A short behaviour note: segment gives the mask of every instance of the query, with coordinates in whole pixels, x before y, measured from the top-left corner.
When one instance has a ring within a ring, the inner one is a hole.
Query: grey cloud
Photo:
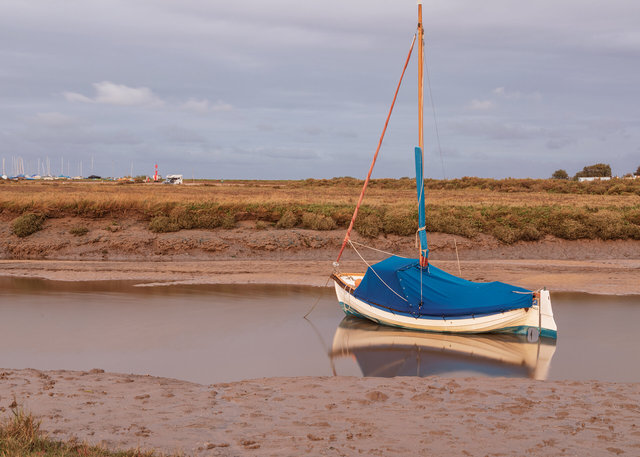
[[[316,127],[306,127],[302,129],[303,133],[310,136],[316,136],[320,135],[324,133],[323,129]]]
[[[452,130],[457,133],[465,135],[483,137],[496,140],[519,140],[536,138],[540,136],[543,131],[541,127],[529,124],[520,124],[493,120],[477,119],[469,119],[462,121],[456,121],[452,126]]]
[[[264,158],[281,159],[301,161],[313,159],[317,159],[319,156],[316,151],[302,147],[258,147],[252,149],[234,148],[232,153],[251,157],[260,161],[264,161]]]
[[[66,115],[58,112],[46,112],[44,113],[38,113],[31,118],[30,121],[35,124],[47,127],[56,128],[68,128],[79,124],[79,120],[71,116]]]
[[[207,139],[201,134],[195,130],[175,125],[168,125],[170,126],[165,126],[160,129],[164,137],[171,143],[189,143],[204,144],[208,143]]]
[[[575,140],[571,138],[559,138],[555,139],[549,139],[545,144],[548,150],[549,149],[555,150],[564,148],[567,146],[575,143]]]
[[[335,135],[339,137],[344,138],[354,139],[358,137],[357,133],[355,131],[341,130],[343,131],[339,131],[335,132]]]
[[[199,99],[191,98],[179,106],[185,110],[194,112],[200,114],[205,114],[210,112],[221,111],[232,111],[234,107],[230,104],[219,100],[215,103],[211,103],[206,99]]]
[[[377,141],[415,26],[415,3],[363,0],[301,3],[290,0],[218,2],[203,0],[126,0],[76,2],[71,10],[63,0],[40,2],[6,0],[0,3],[0,124],[3,132],[0,157],[22,155],[27,159],[41,156],[43,151],[80,158],[90,154],[117,158],[103,166],[128,174],[131,159],[144,170],[157,159],[166,170],[193,167],[201,176],[270,177],[328,177],[339,174],[364,175]],[[429,67],[443,146],[457,153],[445,154],[445,168],[454,175],[519,176],[537,173],[547,177],[549,169],[536,165],[534,158],[544,156],[549,168],[583,167],[586,160],[608,160],[602,150],[635,151],[640,127],[637,114],[638,32],[639,3],[629,0],[585,3],[577,0],[525,2],[514,8],[512,0],[462,1],[425,3]],[[402,176],[411,173],[410,153],[416,140],[415,60],[408,71],[388,130],[376,176]],[[622,154],[611,159],[613,168],[636,168],[636,159]],[[427,150],[435,150],[433,129],[427,122]]]

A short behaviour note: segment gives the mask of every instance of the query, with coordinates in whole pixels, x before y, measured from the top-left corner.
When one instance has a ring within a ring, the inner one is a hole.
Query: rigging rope
[[[400,256],[396,254],[378,249],[361,243],[352,240],[348,240],[351,242],[349,243],[355,244],[368,249],[375,251],[392,256],[403,257],[404,259],[404,256]]]
[[[382,279],[371,265],[366,261],[355,247],[352,241],[348,239],[348,242],[354,250],[356,253],[361,259],[386,287],[401,299],[408,303],[410,302],[406,299],[406,298],[399,294]]]
[[[443,177],[446,181],[446,176],[444,162],[443,158],[441,145],[438,125],[435,106],[431,87],[429,67],[427,61],[429,60],[425,58],[425,71],[427,79],[427,83],[429,91],[429,95],[433,113],[434,123],[437,142],[442,169]],[[426,54],[426,47],[425,52]]]
[[[363,200],[367,185],[368,185],[385,134],[398,94],[406,69],[408,65],[417,36],[417,31],[413,37],[408,55],[403,68],[399,82],[394,95],[392,103],[383,128],[382,133],[367,176],[364,183],[359,199],[343,242],[339,253],[335,262],[338,263],[349,239],[360,206]]]

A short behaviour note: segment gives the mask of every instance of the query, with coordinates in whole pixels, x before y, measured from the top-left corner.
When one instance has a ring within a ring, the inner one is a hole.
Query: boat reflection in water
[[[543,380],[547,378],[550,364],[556,348],[556,339],[550,338],[509,334],[451,334],[420,332],[379,325],[367,320],[347,316],[342,320],[335,333],[330,354],[332,362],[342,358],[351,357],[356,360],[364,376],[390,377],[399,376],[418,376],[443,375],[460,372],[492,376],[525,377]]]

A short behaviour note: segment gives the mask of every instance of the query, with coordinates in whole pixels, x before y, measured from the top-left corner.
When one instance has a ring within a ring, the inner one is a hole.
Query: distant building
[[[580,177],[578,178],[579,182],[594,181],[607,181],[611,179],[611,177]]]

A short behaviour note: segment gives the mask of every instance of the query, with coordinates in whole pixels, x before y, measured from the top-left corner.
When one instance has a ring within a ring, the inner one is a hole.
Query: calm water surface
[[[580,380],[591,379],[634,382],[640,381],[640,297],[555,293],[552,298],[559,335],[556,345],[551,341],[529,342],[525,339],[504,335],[455,336],[401,331],[346,318],[338,306],[333,290],[299,286],[229,285],[177,285],[141,287],[139,282],[117,281],[87,282],[63,282],[15,278],[0,278],[0,367],[86,370],[98,367],[109,371],[171,377],[205,384],[262,377],[315,375],[396,376],[424,376],[434,374],[449,376],[509,376]],[[318,299],[318,303],[308,321],[302,317]]]

